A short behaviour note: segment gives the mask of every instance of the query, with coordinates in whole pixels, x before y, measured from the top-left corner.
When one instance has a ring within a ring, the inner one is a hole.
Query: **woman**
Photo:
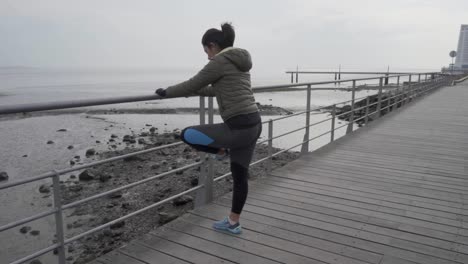
[[[240,234],[242,230],[239,220],[241,212],[246,201],[248,190],[248,171],[257,140],[261,133],[262,127],[261,120],[251,88],[250,75],[249,70],[253,67],[250,55],[246,50],[233,47],[235,36],[234,28],[228,23],[223,23],[220,30],[212,28],[206,31],[202,38],[202,45],[210,61],[199,73],[190,79],[177,85],[171,86],[166,89],[159,88],[156,93],[163,97],[178,97],[194,95],[211,96],[216,96],[220,114],[224,122],[220,124],[215,124],[192,126],[184,129],[181,134],[182,140],[196,149],[202,151],[215,154],[219,157],[230,155],[230,164],[233,180],[233,195],[231,212],[226,218],[213,224],[214,229],[227,231],[236,234]]]

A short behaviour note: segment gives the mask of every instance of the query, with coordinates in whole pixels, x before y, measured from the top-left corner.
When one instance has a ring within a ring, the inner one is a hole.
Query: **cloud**
[[[163,1],[126,1],[120,0],[84,1],[45,0],[39,1],[5,0],[0,3],[0,34],[3,40],[0,46],[1,65],[105,67],[109,66],[130,67],[175,67],[198,68],[207,61],[200,44],[201,35],[210,27],[218,27],[222,21],[232,21],[236,27],[237,33],[236,45],[249,49],[255,60],[256,70],[279,71],[299,65],[304,68],[336,67],[339,63],[346,67],[383,67],[388,64],[396,67],[437,68],[449,62],[448,51],[455,48],[460,24],[468,22],[463,11],[468,9],[468,2],[455,0],[445,2],[416,0],[372,1],[361,0],[349,1],[330,0],[254,1],[241,0],[235,1],[191,1],[187,0]]]

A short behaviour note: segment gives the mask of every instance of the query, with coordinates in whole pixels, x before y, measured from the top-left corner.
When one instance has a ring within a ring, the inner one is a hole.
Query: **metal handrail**
[[[419,79],[417,84],[408,83],[407,88],[393,96],[382,100],[382,81],[384,77],[368,78],[322,82],[306,83],[291,85],[284,85],[257,87],[253,91],[269,89],[276,89],[288,87],[306,86],[310,93],[311,85],[344,82],[353,82],[353,99],[338,104],[352,103],[352,110],[337,116],[333,110],[332,117],[311,124],[307,121],[306,126],[276,136],[272,136],[273,122],[303,114],[310,115],[312,111],[327,109],[331,106],[323,106],[312,109],[308,106],[308,110],[263,122],[270,124],[269,136],[267,140],[259,142],[258,145],[269,141],[269,155],[250,164],[252,166],[259,164],[292,149],[302,146],[318,138],[331,133],[333,138],[334,131],[350,125],[365,118],[367,124],[367,118],[376,114],[399,103],[407,103],[409,98],[413,98],[440,87],[448,82],[444,75],[440,74],[434,79],[423,82]],[[232,174],[227,173],[216,178],[208,177],[197,186],[172,196],[102,225],[70,238],[61,240],[53,245],[11,263],[11,264],[22,263],[56,249],[63,251],[65,245],[110,226],[111,225],[173,200],[185,194],[204,189],[211,185],[210,181],[216,182]],[[112,193],[126,189],[181,171],[206,164],[204,160],[194,163],[126,185],[64,205],[58,204],[54,209],[34,215],[0,227],[0,232],[53,214],[61,216],[63,210],[72,208],[84,203],[106,196]],[[307,130],[305,140],[292,147],[272,153],[272,140],[331,120],[333,125],[336,118],[349,113],[352,117],[349,123],[335,128],[332,124],[332,129],[310,139]],[[181,145],[182,141],[106,159],[67,169],[49,172],[27,179],[0,185],[0,190],[51,177],[54,179],[54,195],[61,195],[58,186],[58,177],[63,174],[134,156]],[[150,96],[125,97],[121,98],[60,102],[47,107],[43,104],[30,105],[26,108],[12,107],[0,107],[0,114],[19,112],[58,109],[73,107],[115,103],[119,102],[142,101],[161,98],[155,94]],[[370,80],[372,79],[380,79],[379,101],[375,103],[354,109],[355,100],[367,99],[371,96],[354,99],[355,85],[357,80]],[[366,115],[355,120],[353,118],[355,112],[366,107]],[[404,97],[384,108],[380,108],[381,103],[399,97]],[[200,121],[204,124],[204,104],[201,99]],[[213,122],[213,105],[211,100],[209,106],[209,121]],[[369,107],[378,104],[377,110],[368,114]],[[398,77],[398,88],[400,88],[399,77],[409,75],[385,76],[385,78]],[[63,254],[59,254],[59,262],[64,263]],[[428,85],[420,86],[429,83],[435,84],[428,89]],[[330,105],[335,109],[336,104]]]
[[[52,102],[28,104],[0,106],[0,115],[5,114],[9,114],[40,111],[53,110],[81,107],[103,105],[123,103],[143,101],[156,100],[171,99],[161,97],[155,94],[150,95],[118,97],[113,98],[93,99],[74,100],[68,101]],[[267,86],[262,86],[252,87],[253,93],[265,90],[271,90],[294,87],[318,85],[350,82],[354,81],[373,80],[383,78],[381,77],[371,77],[369,78],[365,78],[331,81],[290,84]],[[401,75],[393,75],[387,76],[384,78],[392,78],[412,75],[410,74],[403,74]],[[338,91],[340,88],[337,88]]]

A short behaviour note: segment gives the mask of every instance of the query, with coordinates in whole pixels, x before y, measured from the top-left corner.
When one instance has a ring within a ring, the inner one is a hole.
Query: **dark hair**
[[[221,26],[222,31],[214,28],[208,29],[205,33],[202,38],[202,45],[207,46],[211,43],[215,43],[222,49],[233,46],[235,37],[235,32],[233,26],[229,23],[223,23]]]

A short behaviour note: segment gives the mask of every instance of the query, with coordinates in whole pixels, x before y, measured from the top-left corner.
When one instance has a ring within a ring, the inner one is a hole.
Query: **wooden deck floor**
[[[468,83],[453,87],[445,87],[408,107],[390,115],[318,151],[305,156],[272,173],[268,178],[251,183],[249,197],[242,216],[243,234],[238,236],[217,232],[211,229],[212,222],[225,216],[230,207],[230,194],[188,214],[128,245],[102,257],[94,262],[107,264],[180,263],[322,263],[351,264],[357,263],[400,264],[419,263],[423,264],[468,263]]]

